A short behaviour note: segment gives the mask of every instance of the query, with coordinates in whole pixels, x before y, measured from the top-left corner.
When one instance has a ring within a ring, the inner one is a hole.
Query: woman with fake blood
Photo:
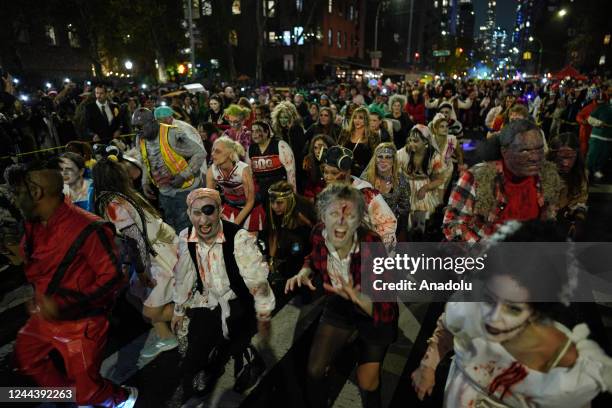
[[[213,163],[207,171],[206,184],[208,188],[216,189],[218,187],[222,190],[223,200],[222,216],[227,220],[243,227],[249,231],[255,233],[263,229],[265,218],[265,212],[261,203],[256,203],[255,196],[255,186],[251,168],[248,164],[239,159],[245,156],[245,150],[238,142],[223,135],[214,142],[211,155]]]
[[[590,333],[587,325],[581,322],[571,330],[554,319],[567,314],[567,307],[578,282],[576,263],[541,253],[536,259],[524,260],[525,269],[510,272],[508,268],[500,267],[507,259],[490,269],[492,271],[485,281],[482,302],[448,302],[445,313],[441,315],[420,366],[412,375],[413,386],[420,400],[432,393],[435,381],[435,369],[440,362],[451,349],[455,353],[447,379],[444,396],[444,406],[456,408],[501,408],[505,407],[536,408],[546,407],[565,408],[586,407],[601,392],[612,390],[612,359],[608,357],[596,342],[588,339]],[[565,242],[565,236],[553,222],[530,221],[525,223],[510,221],[504,225],[490,238],[490,242]]]
[[[373,245],[362,245],[360,250],[360,243],[381,243],[380,237],[365,224],[366,206],[363,195],[360,191],[348,185],[332,183],[318,196],[317,207],[321,223],[315,227],[311,236],[312,251],[305,259],[304,266],[296,276],[288,280],[285,289],[286,293],[302,286],[315,290],[313,283],[314,274],[321,276],[327,295],[323,313],[311,347],[307,371],[307,393],[311,408],[327,407],[326,379],[325,374],[334,357],[347,343],[352,334],[357,331],[360,345],[357,378],[365,408],[381,407],[380,389],[380,377],[381,365],[389,346],[397,336],[398,306],[392,302],[374,302],[360,291],[361,283],[361,255],[370,256],[376,251]],[[372,282],[363,282],[369,286]],[[372,281],[376,275],[371,274]]]

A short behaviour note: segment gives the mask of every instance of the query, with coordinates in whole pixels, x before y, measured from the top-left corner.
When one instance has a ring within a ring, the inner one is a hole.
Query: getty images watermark
[[[447,301],[451,296],[469,301],[483,301],[487,295],[487,282],[494,276],[508,276],[525,288],[532,302],[557,302],[561,300],[573,302],[612,302],[612,243],[536,243],[502,242],[492,246],[457,243],[399,243],[393,254],[388,255],[381,243],[361,244],[362,263],[361,290],[375,301],[397,301],[414,302]]]

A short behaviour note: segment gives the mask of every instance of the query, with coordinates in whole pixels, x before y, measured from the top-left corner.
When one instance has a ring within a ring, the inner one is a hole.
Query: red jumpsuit
[[[124,282],[117,260],[117,252],[111,228],[100,224],[84,241],[71,260],[66,260],[65,272],[54,294],[47,292],[48,286],[69,249],[84,228],[99,218],[69,203],[63,202],[44,226],[41,222],[27,222],[25,228],[26,232],[22,245],[26,260],[25,269],[26,277],[34,287],[35,299],[40,299],[46,292],[57,303],[62,320],[45,320],[40,313],[34,313],[16,337],[15,356],[18,370],[23,374],[31,377],[42,387],[72,386],[76,388],[76,400],[79,405],[90,405],[113,407],[127,399],[127,391],[105,379],[99,373],[109,326],[107,314],[119,289]],[[55,348],[63,357],[66,373],[60,372],[49,357],[49,352]]]

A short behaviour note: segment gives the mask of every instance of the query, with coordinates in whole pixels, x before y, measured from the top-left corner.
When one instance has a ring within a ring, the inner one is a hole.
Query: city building
[[[458,44],[465,49],[469,50],[473,50],[474,40],[475,14],[473,5],[471,0],[459,0],[457,17],[456,22],[456,35],[458,39]]]
[[[363,40],[365,33],[365,0],[288,0],[234,1],[192,0],[194,5],[199,4],[200,13],[195,24],[201,36],[201,46],[196,48],[196,59],[201,60],[202,69],[213,69],[213,60],[222,72],[255,78],[258,42],[261,47],[264,79],[292,79],[297,76],[308,77],[334,75],[339,67],[345,68],[356,61],[366,64]],[[258,28],[256,13],[258,13],[261,23]],[[262,10],[256,10],[256,4],[261,4]]]

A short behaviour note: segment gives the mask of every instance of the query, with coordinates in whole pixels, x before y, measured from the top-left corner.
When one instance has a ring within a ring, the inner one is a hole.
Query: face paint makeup
[[[62,158],[60,162],[61,173],[64,183],[68,185],[73,185],[79,181],[82,177],[82,175],[76,164],[71,160],[66,158]]]
[[[329,205],[322,216],[325,227],[327,238],[332,244],[336,250],[347,249],[353,244],[353,240],[354,234],[358,227],[361,221],[357,214],[357,208],[353,202],[344,200],[339,200]]]
[[[194,201],[188,211],[189,218],[194,227],[199,238],[208,243],[214,240],[218,233],[220,226],[220,213],[214,201],[208,197],[204,197]]]
[[[527,289],[520,286],[510,277],[506,276],[494,276],[487,284],[487,292],[485,295],[485,301],[480,303],[480,309],[482,320],[483,331],[489,340],[495,342],[503,342],[511,339],[517,335],[528,325],[533,314],[533,310],[527,301],[529,297]]]

